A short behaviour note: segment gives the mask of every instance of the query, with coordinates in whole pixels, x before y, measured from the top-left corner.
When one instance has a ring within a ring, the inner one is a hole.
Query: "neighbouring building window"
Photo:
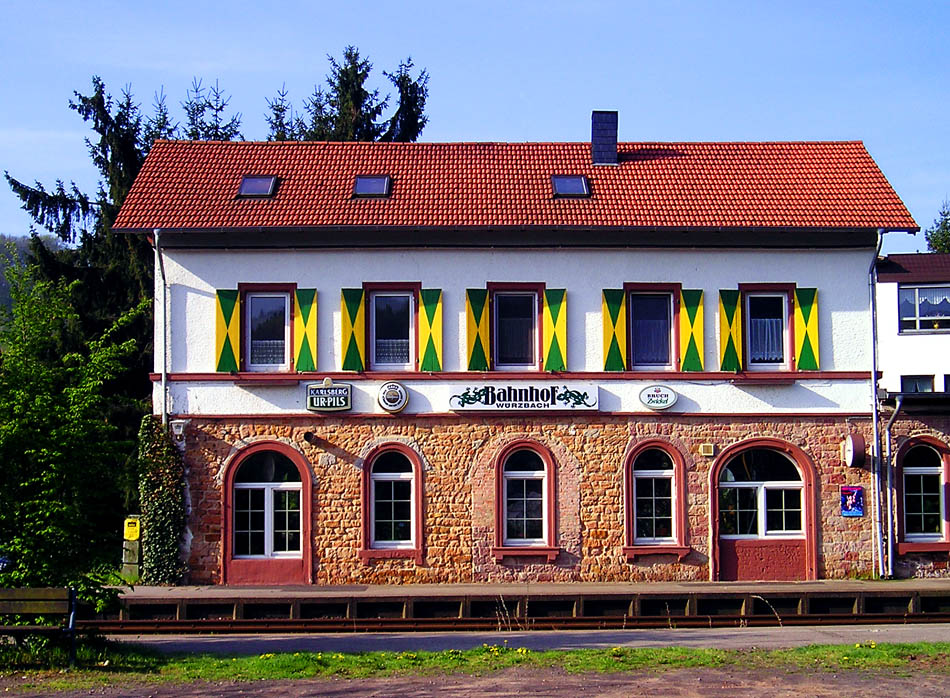
[[[233,529],[234,557],[299,557],[302,549],[301,530],[301,480],[299,470],[288,457],[273,451],[259,451],[248,457],[240,466],[234,480],[234,516]]]
[[[803,525],[802,476],[794,463],[779,452],[770,449],[760,448],[746,450],[731,459],[720,474],[718,500],[720,537],[730,538],[801,537],[804,531]]]
[[[632,369],[667,369],[673,367],[673,294],[666,292],[655,293],[643,292],[634,292],[629,295],[629,316],[631,365]]]
[[[788,367],[788,297],[786,293],[750,292],[745,294],[745,332],[747,355],[747,365],[749,369],[770,369]]]
[[[919,286],[900,286],[898,293],[899,315],[899,329],[901,333],[908,332],[950,330],[950,286],[944,285],[923,285]]]
[[[903,495],[903,521],[904,539],[908,541],[925,541],[942,540],[945,502],[944,497],[943,465],[940,453],[931,446],[922,444],[911,447],[901,458]]]
[[[244,294],[245,320],[245,368],[251,371],[290,370],[290,292],[249,291]]]
[[[545,545],[548,513],[547,490],[547,474],[545,466],[540,455],[530,449],[521,449],[514,452],[506,458],[503,468],[504,516],[504,545]]]
[[[538,369],[538,296],[536,292],[518,292],[498,291],[493,294],[494,345],[493,358],[494,368],[502,370]]]
[[[934,375],[910,375],[908,376],[901,376],[901,393],[929,393],[934,391]]]
[[[370,364],[372,369],[386,369],[409,370],[414,369],[414,328],[415,306],[414,292],[409,291],[388,291],[370,293],[371,310],[370,317]]]
[[[414,476],[413,465],[405,455],[397,451],[387,451],[378,456],[373,462],[370,476],[371,490],[370,494],[371,512],[371,546],[375,548],[415,548],[414,533]]]

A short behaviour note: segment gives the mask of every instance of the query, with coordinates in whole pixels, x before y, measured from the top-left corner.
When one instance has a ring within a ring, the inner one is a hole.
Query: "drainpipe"
[[[879,578],[884,576],[883,545],[881,526],[881,490],[882,478],[880,454],[880,433],[877,391],[878,359],[877,311],[876,296],[876,266],[883,240],[883,229],[878,229],[876,249],[868,270],[872,339],[872,359],[871,394],[873,436],[872,445],[872,493],[874,504],[872,511],[872,568],[876,557]]]
[[[886,447],[885,451],[887,475],[887,525],[888,529],[887,564],[887,577],[892,579],[894,572],[893,558],[894,554],[894,536],[892,490],[893,486],[893,468],[891,464],[892,457],[891,448],[892,441],[891,436],[891,427],[901,411],[903,400],[903,394],[898,394],[894,411],[886,426],[885,433],[885,439]]]
[[[161,230],[157,228],[153,230],[155,242],[155,247],[162,283],[161,313],[162,321],[162,336],[161,387],[162,402],[161,413],[163,426],[167,426],[168,420],[168,387],[167,383],[168,375],[168,352],[167,341],[168,337],[167,326],[167,288],[166,277],[160,238]]]

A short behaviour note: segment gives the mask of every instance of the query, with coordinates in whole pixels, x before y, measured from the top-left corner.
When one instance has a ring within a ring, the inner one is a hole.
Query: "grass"
[[[454,673],[485,674],[513,667],[560,669],[569,673],[649,671],[697,668],[834,672],[847,671],[902,673],[950,673],[950,643],[883,644],[867,643],[850,646],[812,646],[782,650],[726,650],[679,648],[620,648],[538,652],[501,645],[484,645],[476,649],[429,652],[372,652],[357,654],[300,652],[228,657],[207,654],[185,655],[164,655],[131,645],[91,641],[82,644],[77,669],[64,670],[66,656],[61,648],[45,646],[19,650],[11,646],[0,647],[0,686],[12,692],[19,690],[78,690],[125,684],[276,680],[319,678],[358,678],[450,674]]]

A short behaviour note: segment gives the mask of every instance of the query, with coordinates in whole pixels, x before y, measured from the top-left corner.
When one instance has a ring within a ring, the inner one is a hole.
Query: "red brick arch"
[[[710,549],[710,581],[721,581],[723,576],[720,561],[719,514],[718,505],[719,479],[726,464],[742,452],[754,449],[767,449],[782,453],[793,461],[802,475],[803,484],[802,491],[804,542],[802,575],[798,579],[817,580],[817,472],[811,459],[801,448],[781,439],[770,437],[757,437],[733,444],[723,450],[714,462],[709,475]],[[796,541],[786,542],[778,538],[773,544],[766,541],[736,541],[740,547],[757,547],[761,549],[758,553],[767,561],[771,559],[777,564],[772,568],[784,577],[783,572],[788,570],[787,557],[778,557],[793,552],[782,548],[797,548]]]

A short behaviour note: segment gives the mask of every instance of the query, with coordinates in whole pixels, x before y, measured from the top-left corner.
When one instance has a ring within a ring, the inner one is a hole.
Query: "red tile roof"
[[[911,254],[892,254],[880,260],[877,265],[878,280],[882,282],[907,283],[923,283],[950,282],[950,254],[926,253],[913,253]]]
[[[507,226],[693,228],[746,227],[914,230],[918,227],[861,142],[681,143],[620,143],[618,166],[592,166],[589,143],[290,143],[156,141],[116,220],[116,230],[191,230],[330,226],[501,227]],[[585,174],[591,180],[592,196],[588,199],[553,199],[550,180],[551,174]],[[393,195],[385,199],[354,199],[351,195],[356,174],[391,174]],[[280,177],[276,195],[268,200],[235,198],[244,174],[275,174]]]

